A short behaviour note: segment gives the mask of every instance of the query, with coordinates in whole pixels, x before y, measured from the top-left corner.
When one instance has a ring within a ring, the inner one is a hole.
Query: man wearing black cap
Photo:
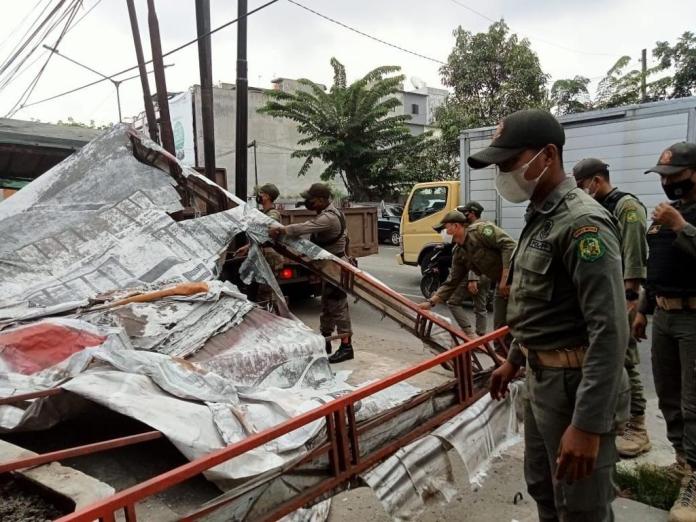
[[[637,309],[640,287],[647,275],[647,243],[646,239],[647,221],[647,210],[636,196],[620,191],[611,184],[608,165],[597,158],[586,158],[577,163],[573,168],[573,174],[578,186],[595,199],[617,219],[621,233],[621,245],[624,274],[624,283],[629,325],[633,323]],[[630,419],[624,426],[616,440],[618,453],[623,457],[635,457],[650,450],[651,445],[645,423],[646,400],[644,396],[639,367],[640,360],[636,339],[630,335],[626,354],[625,365],[628,374],[631,391],[630,406]]]
[[[615,494],[612,478],[617,458],[613,432],[628,334],[623,284],[619,232],[612,218],[564,172],[562,158],[565,135],[562,127],[548,112],[534,109],[516,112],[502,120],[496,129],[491,146],[467,158],[473,169],[496,165],[496,187],[502,197],[514,203],[530,201],[512,265],[507,320],[515,339],[506,362],[492,374],[491,395],[498,400],[506,394],[508,384],[527,359],[525,415],[525,476],[529,492],[536,501],[540,520],[546,522],[561,520],[572,522],[586,521],[607,522],[613,520],[611,504]]]
[[[649,252],[645,295],[633,326],[633,333],[639,339],[645,339],[646,314],[653,313],[652,345],[652,368],[659,404],[667,425],[667,435],[675,450],[677,463],[672,467],[683,474],[683,482],[678,498],[670,512],[670,522],[696,522],[696,269],[696,154],[696,144],[680,142],[662,152],[657,165],[645,172],[654,172],[660,175],[663,190],[671,202],[660,203],[652,213],[653,221],[647,233]]]
[[[452,264],[448,278],[427,301],[419,304],[420,308],[429,309],[439,303],[446,302],[454,318],[467,336],[483,335],[486,331],[486,303],[488,290],[491,280],[496,282],[506,280],[512,254],[516,244],[510,236],[492,223],[479,220],[482,209],[481,205],[474,201],[457,210],[449,211],[434,229],[450,236],[455,244],[452,255]],[[504,324],[508,286],[502,281],[496,293],[495,305],[494,326],[498,328]],[[477,312],[476,331],[472,329],[463,307],[464,294],[471,293],[475,308],[483,307],[484,321],[480,321]],[[481,279],[486,281],[485,290],[479,287]]]
[[[309,235],[312,242],[338,257],[346,257],[347,233],[345,217],[332,203],[332,194],[328,185],[321,183],[314,183],[308,190],[301,193],[306,209],[316,211],[318,216],[305,222],[283,226],[269,226],[269,235],[274,239],[282,236],[297,237]],[[320,333],[326,337],[331,337],[335,329],[342,337],[339,350],[328,358],[330,363],[338,363],[355,358],[351,341],[352,329],[346,293],[339,288],[327,282],[323,282],[321,299],[322,311],[320,317]],[[331,354],[332,349],[330,340],[326,339],[326,354]]]

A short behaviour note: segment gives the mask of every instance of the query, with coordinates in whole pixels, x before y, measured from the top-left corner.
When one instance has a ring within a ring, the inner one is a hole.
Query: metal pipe
[[[127,4],[136,55],[143,94],[144,105],[149,135],[152,140],[159,143],[159,133],[151,94],[145,64],[142,45],[135,7],[134,0],[126,0]]]
[[[157,439],[163,436],[161,432],[157,431],[151,431],[143,433],[76,447],[51,452],[34,456],[21,458],[0,463],[0,474],[17,470],[36,466],[51,462],[77,457],[126,446]]]
[[[168,91],[167,91],[158,21],[155,8],[154,0],[147,0],[148,10],[148,22],[152,52],[152,59],[154,70],[157,93],[159,113],[159,122],[163,148],[174,156],[176,155],[172,128],[168,102]]]
[[[247,0],[238,0],[237,45],[237,67],[236,90],[236,123],[235,194],[246,203],[247,199],[247,154],[248,132],[248,89],[247,66]]]
[[[201,91],[201,108],[205,174],[211,181],[215,182],[215,150],[213,96],[212,73],[211,38],[209,34],[210,30],[210,0],[196,0],[195,6],[196,10],[196,15],[198,43],[199,64]]]

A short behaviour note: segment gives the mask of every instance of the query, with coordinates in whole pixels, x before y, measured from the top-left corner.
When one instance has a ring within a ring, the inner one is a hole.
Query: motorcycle
[[[422,272],[422,278],[420,284],[420,289],[423,296],[428,300],[448,277],[451,264],[452,256],[453,244],[438,244],[424,265]]]

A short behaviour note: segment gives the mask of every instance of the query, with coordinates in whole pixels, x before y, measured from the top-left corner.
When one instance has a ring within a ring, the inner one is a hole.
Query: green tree
[[[562,115],[587,111],[592,109],[593,105],[588,91],[589,79],[585,77],[576,75],[573,79],[561,79],[554,82],[550,92],[550,101],[555,110],[556,115],[560,116]]]
[[[534,107],[549,107],[545,87],[549,77],[542,70],[537,56],[531,48],[528,40],[509,33],[509,26],[501,20],[492,24],[486,32],[474,34],[459,27],[454,31],[455,45],[445,65],[440,68],[443,83],[454,91],[437,113],[437,120],[450,154],[458,155],[458,134],[466,128],[496,124],[503,117],[517,110]]]
[[[315,160],[319,159],[328,165],[320,177],[326,181],[341,177],[354,200],[367,200],[381,197],[380,191],[384,189],[384,177],[397,175],[394,170],[411,148],[420,143],[424,138],[412,136],[405,124],[411,116],[394,114],[394,109],[402,104],[395,95],[400,89],[405,76],[396,73],[401,69],[395,66],[385,66],[374,69],[358,80],[348,85],[344,66],[333,57],[330,62],[334,70],[333,86],[326,92],[323,86],[306,79],[298,80],[302,87],[294,92],[268,91],[269,101],[258,111],[274,117],[290,119],[297,122],[299,131],[304,137],[297,143],[308,148],[295,150],[291,156],[305,160],[298,174],[304,176]]]
[[[76,121],[73,117],[69,116],[65,122],[63,120],[59,120],[55,123],[58,125],[76,127],[87,128],[99,130],[105,130],[110,129],[113,125],[112,123],[103,125],[96,125],[94,120],[90,120],[89,125],[82,122]]]
[[[696,34],[686,30],[673,47],[667,41],[657,42],[652,52],[653,56],[659,60],[659,66],[664,70],[673,69],[675,74],[662,80],[664,84],[668,84],[671,91],[668,96],[674,98],[696,95]],[[664,88],[665,95],[669,88]]]

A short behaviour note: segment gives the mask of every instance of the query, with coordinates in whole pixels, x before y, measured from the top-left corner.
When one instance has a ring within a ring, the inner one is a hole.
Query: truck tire
[[[431,297],[440,285],[439,277],[435,274],[430,273],[424,275],[421,280],[420,285],[420,289],[423,296],[427,299]]]

